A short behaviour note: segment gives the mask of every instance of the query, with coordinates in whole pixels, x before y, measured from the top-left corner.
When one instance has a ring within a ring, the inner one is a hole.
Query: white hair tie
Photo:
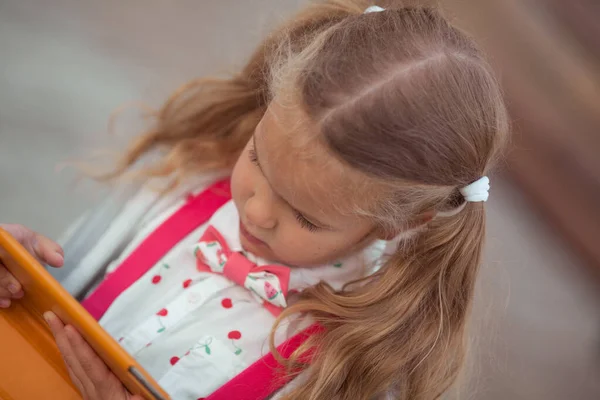
[[[380,12],[385,10],[384,8],[374,5],[375,6],[371,6],[365,9],[364,14],[375,12]]]
[[[460,188],[460,192],[464,197],[467,202],[486,202],[489,196],[490,182],[488,176],[484,176],[461,189]]]

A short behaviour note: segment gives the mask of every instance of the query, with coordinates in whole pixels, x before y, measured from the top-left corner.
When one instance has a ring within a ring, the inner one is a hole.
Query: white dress
[[[234,204],[230,201],[213,214],[209,221],[196,229],[168,252],[161,260],[114,301],[99,322],[155,379],[173,399],[197,399],[206,397],[269,351],[268,338],[275,318],[250,291],[219,274],[197,270],[194,247],[208,225],[216,226],[233,251],[242,251],[239,239],[239,218]],[[387,242],[377,241],[360,253],[321,267],[306,269],[294,267],[290,277],[290,289],[301,290],[322,280],[339,289],[345,283],[370,273],[384,254]],[[148,201],[149,192],[145,192],[146,201],[131,200],[146,205],[145,215],[123,252],[109,264],[107,273],[113,272],[130,253],[155,229],[185,203],[185,194],[191,187],[193,193],[201,193],[213,179],[201,179],[175,193]],[[308,325],[310,321],[299,321],[276,332],[276,344],[281,343],[294,333]],[[261,266],[267,261],[255,258],[251,260]],[[135,204],[128,204],[130,214],[134,214]],[[117,226],[123,226],[123,221],[115,221]],[[90,254],[88,258],[93,259],[99,255]],[[94,251],[101,251],[103,247],[99,245]]]

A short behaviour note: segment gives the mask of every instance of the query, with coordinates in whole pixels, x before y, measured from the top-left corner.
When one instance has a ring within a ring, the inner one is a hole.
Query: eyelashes
[[[259,164],[257,154],[254,148],[252,147],[249,151],[249,156],[250,162],[257,166],[259,166]]]
[[[302,227],[310,231],[311,232],[315,232],[319,230],[320,228],[309,221],[300,213],[296,211],[294,211],[296,219],[300,224]]]
[[[307,219],[298,211],[294,210],[294,214],[295,218],[301,226],[302,228],[306,229],[311,232],[315,232],[320,230],[321,228],[312,223]],[[250,162],[260,168],[260,166],[257,155],[256,151],[253,147],[248,150],[248,155]]]

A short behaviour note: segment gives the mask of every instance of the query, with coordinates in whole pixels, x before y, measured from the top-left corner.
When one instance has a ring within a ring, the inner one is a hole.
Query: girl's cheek
[[[312,254],[315,258],[321,255],[323,251],[322,245],[315,243],[313,247],[312,245]]]
[[[244,151],[240,156],[232,172],[231,181],[231,187],[233,199],[237,202],[241,202],[244,196],[246,190],[246,186],[250,185],[250,179],[247,179],[245,171],[252,166],[245,165],[243,157],[248,156]]]

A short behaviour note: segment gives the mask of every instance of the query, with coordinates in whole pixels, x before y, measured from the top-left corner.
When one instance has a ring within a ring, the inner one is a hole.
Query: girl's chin
[[[240,234],[240,240],[242,248],[246,251],[273,264],[278,264],[288,266],[292,268],[302,265],[303,268],[307,268],[316,267],[323,265],[323,262],[308,263],[304,264],[299,264],[292,262],[285,262],[275,255],[273,251],[270,247],[262,245],[258,245],[251,242],[247,240],[244,236]],[[333,262],[334,260],[330,261]]]

